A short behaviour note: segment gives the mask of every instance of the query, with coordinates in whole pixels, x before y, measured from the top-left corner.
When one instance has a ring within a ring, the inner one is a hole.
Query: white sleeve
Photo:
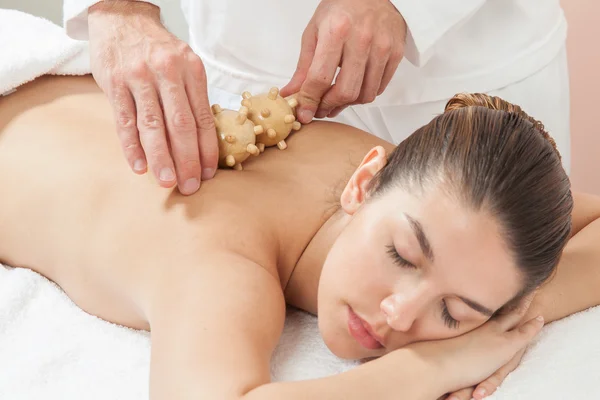
[[[425,65],[433,54],[435,45],[445,34],[469,18],[484,4],[486,0],[390,0],[406,21],[407,27],[407,36],[404,57],[414,65],[418,67]]]
[[[88,24],[87,20],[88,12],[88,8],[103,0],[64,0],[63,5],[63,24],[67,35],[76,40],[88,40]],[[160,7],[161,0],[129,0],[132,1],[143,1]],[[162,19],[162,11],[161,13],[161,21]]]

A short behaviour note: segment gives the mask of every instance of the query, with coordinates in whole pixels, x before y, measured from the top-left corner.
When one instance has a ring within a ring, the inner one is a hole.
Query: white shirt
[[[390,0],[405,18],[408,28],[405,56],[388,88],[373,104],[381,106],[414,104],[446,99],[461,91],[485,92],[504,87],[532,75],[552,61],[565,44],[566,34],[566,21],[558,0]],[[304,0],[293,2],[278,0],[181,0],[183,12],[189,24],[189,44],[205,63],[209,85],[230,93],[262,92],[273,86],[282,86],[288,83],[295,70],[299,54],[302,35],[320,0]],[[87,8],[99,0],[64,0],[64,17],[67,34],[76,39],[87,39]],[[160,0],[147,1],[160,6]]]

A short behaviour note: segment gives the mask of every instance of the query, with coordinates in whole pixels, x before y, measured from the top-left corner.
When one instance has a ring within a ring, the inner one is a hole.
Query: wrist
[[[131,0],[104,0],[96,3],[88,8],[88,17],[99,14],[127,15],[146,16],[160,20],[160,8],[153,4],[145,1]]]
[[[417,393],[427,399],[436,399],[448,392],[449,385],[446,383],[446,379],[449,374],[446,364],[444,361],[445,357],[440,357],[440,353],[425,342],[417,343],[396,351],[403,352],[403,362],[407,362],[412,372],[415,384],[422,387]]]

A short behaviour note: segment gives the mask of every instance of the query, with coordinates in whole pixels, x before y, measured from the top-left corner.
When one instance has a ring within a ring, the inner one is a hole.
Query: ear
[[[365,201],[368,194],[367,189],[369,184],[373,178],[387,163],[387,155],[385,149],[380,146],[376,146],[368,152],[357,169],[353,174],[346,186],[341,195],[340,202],[343,209],[347,214],[353,215]]]

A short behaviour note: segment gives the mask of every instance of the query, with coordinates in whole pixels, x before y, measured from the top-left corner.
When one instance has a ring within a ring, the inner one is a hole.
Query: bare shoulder
[[[260,266],[238,255],[223,253],[211,255],[209,260],[203,261],[204,268],[179,268],[176,273],[164,275],[148,311],[151,329],[152,347],[151,374],[151,398],[170,398],[168,394],[177,393],[183,386],[189,389],[191,398],[238,398],[249,389],[270,382],[270,359],[281,334],[285,316],[285,302],[278,278]]]

